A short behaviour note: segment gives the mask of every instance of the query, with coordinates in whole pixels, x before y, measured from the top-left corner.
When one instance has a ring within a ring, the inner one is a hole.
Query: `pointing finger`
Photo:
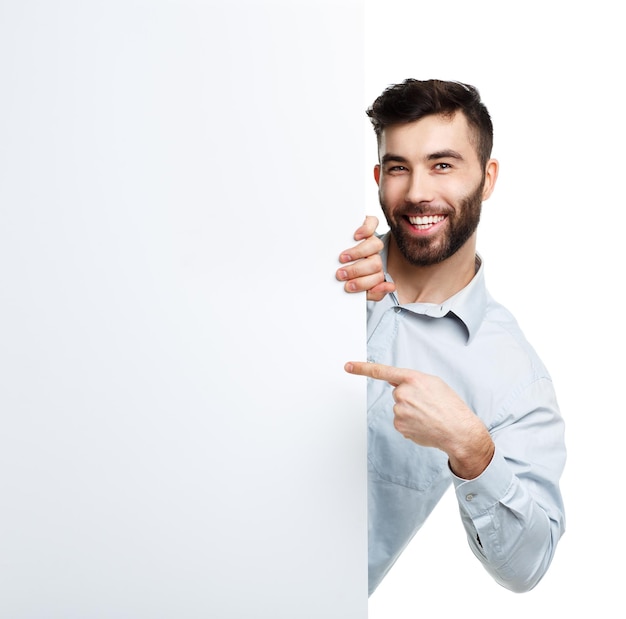
[[[395,387],[404,381],[408,380],[412,372],[411,370],[403,369],[381,364],[365,362],[348,362],[343,368],[349,373],[386,381]]]

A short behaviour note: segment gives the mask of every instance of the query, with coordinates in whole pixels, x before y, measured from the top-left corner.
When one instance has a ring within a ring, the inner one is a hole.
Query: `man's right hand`
[[[357,229],[354,235],[354,239],[360,242],[355,246],[346,250],[340,254],[339,260],[344,266],[336,271],[336,279],[345,282],[344,290],[350,293],[367,291],[367,300],[379,301],[387,294],[395,290],[395,284],[385,281],[380,252],[383,247],[382,241],[374,235],[379,220],[373,216],[367,216],[364,224]]]

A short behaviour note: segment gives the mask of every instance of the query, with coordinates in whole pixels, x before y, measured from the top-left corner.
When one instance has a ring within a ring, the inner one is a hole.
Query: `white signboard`
[[[339,252],[352,244],[352,233],[363,220],[363,11],[357,2],[236,3],[121,0],[98,2],[23,0],[0,4],[0,616],[13,619],[179,618],[362,619],[367,615],[365,384],[342,371],[345,360],[365,357],[365,297],[346,295],[334,277]]]

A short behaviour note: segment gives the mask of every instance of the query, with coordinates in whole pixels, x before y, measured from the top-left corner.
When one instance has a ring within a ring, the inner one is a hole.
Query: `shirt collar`
[[[440,304],[422,303],[415,303],[403,305],[406,310],[434,318],[449,316],[455,317],[464,325],[467,332],[467,344],[471,342],[481,325],[484,317],[487,304],[487,293],[484,275],[484,264],[482,259],[477,253],[476,258],[476,274],[464,288]],[[381,255],[386,281],[393,281],[387,270],[387,260],[390,232],[387,232],[382,238],[384,245]],[[397,298],[393,295],[393,301],[397,304]]]

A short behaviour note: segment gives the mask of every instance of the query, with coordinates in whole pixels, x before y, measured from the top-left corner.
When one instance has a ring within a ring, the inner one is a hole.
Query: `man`
[[[377,219],[369,217],[354,236],[361,243],[342,253],[337,277],[349,292],[368,291],[368,362],[347,362],[346,371],[368,377],[369,573],[371,594],[452,483],[455,490],[461,518],[472,551],[497,582],[518,593],[532,589],[546,573],[565,525],[559,481],[565,462],[563,425],[549,374],[508,311],[494,300],[485,289],[484,266],[476,251],[476,232],[483,202],[492,194],[498,174],[498,162],[491,158],[493,131],[490,116],[474,87],[456,82],[406,80],[385,90],[368,111],[378,139],[379,162],[374,169],[380,203],[391,230],[381,239],[374,235]]]

